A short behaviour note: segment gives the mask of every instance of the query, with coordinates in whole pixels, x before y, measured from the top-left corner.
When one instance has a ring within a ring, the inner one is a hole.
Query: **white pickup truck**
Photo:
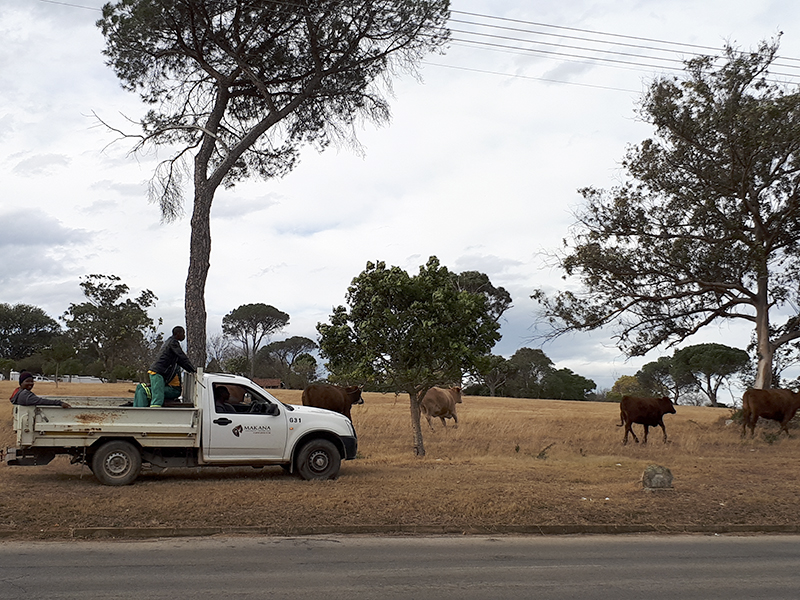
[[[69,454],[73,463],[85,463],[101,483],[108,485],[130,485],[138,476],[144,462],[157,470],[170,467],[253,466],[279,465],[289,472],[296,472],[305,479],[334,479],[338,475],[341,461],[356,458],[357,436],[349,418],[331,411],[309,407],[284,404],[249,379],[228,374],[206,374],[199,370],[197,375],[187,375],[181,398],[158,409],[132,407],[130,398],[64,398],[72,408],[52,406],[14,406],[13,425],[17,438],[17,446],[6,450],[6,464],[24,466],[48,464],[57,454]],[[227,403],[215,405],[215,389],[227,387]]]

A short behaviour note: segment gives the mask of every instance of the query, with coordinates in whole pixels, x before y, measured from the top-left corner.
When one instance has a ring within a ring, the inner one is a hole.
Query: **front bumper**
[[[343,460],[351,460],[356,458],[357,452],[357,438],[354,436],[340,436],[344,449]]]

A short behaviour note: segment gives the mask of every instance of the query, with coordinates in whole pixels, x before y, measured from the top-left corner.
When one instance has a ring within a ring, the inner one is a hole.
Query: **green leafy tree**
[[[28,371],[34,374],[44,374],[44,369],[45,359],[42,353],[35,353],[16,362],[16,370],[20,371]]]
[[[42,354],[46,361],[43,366],[45,374],[53,374],[57,388],[59,383],[59,377],[64,374],[64,368],[68,365],[72,366],[76,360],[77,351],[71,343],[67,339],[59,338],[51,346],[43,350]]]
[[[499,320],[502,316],[512,305],[512,299],[510,293],[502,287],[495,287],[486,274],[475,271],[466,271],[457,275],[453,273],[452,278],[458,290],[484,295],[489,303],[489,309],[495,320]]]
[[[585,400],[589,399],[589,394],[596,389],[596,383],[592,380],[577,374],[567,368],[562,368],[549,372],[545,380],[541,397],[547,399],[574,400]]]
[[[93,274],[86,276],[80,284],[87,301],[79,304],[71,304],[62,317],[71,340],[86,358],[97,363],[91,371],[104,378],[115,379],[115,367],[125,367],[125,373],[145,371],[160,339],[157,333],[157,326],[148,314],[147,309],[155,304],[156,296],[149,290],[144,290],[134,299],[123,299],[131,290],[118,276]]]
[[[248,372],[251,379],[254,375],[255,357],[262,343],[274,333],[284,328],[289,322],[289,315],[272,306],[261,303],[241,305],[223,317],[222,328],[225,335],[238,341],[248,362]]]
[[[508,377],[505,383],[505,391],[508,396],[526,398],[586,400],[590,392],[596,388],[596,384],[591,380],[576,374],[567,368],[557,369],[551,359],[541,349],[519,348],[507,362]]]
[[[687,347],[676,351],[671,361],[672,369],[676,379],[691,379],[700,391],[706,395],[712,406],[718,406],[717,395],[720,387],[724,384],[729,382],[730,378],[744,372],[750,364],[750,357],[746,351],[716,343],[707,343]]]
[[[499,389],[503,387],[506,382],[516,373],[516,366],[507,359],[497,355],[487,354],[476,359],[474,368],[472,371],[473,378],[486,387],[490,396],[494,397]]]
[[[298,389],[302,389],[318,379],[318,363],[315,357],[307,353],[302,353],[296,357],[292,364],[292,369],[287,387]]]
[[[223,365],[223,372],[241,375],[245,375],[249,373],[251,366],[249,359],[243,355],[236,355],[226,360]]]
[[[350,310],[343,306],[335,307],[329,323],[318,324],[320,350],[332,379],[344,382],[370,382],[408,393],[410,400],[414,455],[423,456],[425,451],[420,422],[420,402],[429,389],[438,384],[460,383],[463,372],[473,367],[476,359],[486,354],[499,339],[498,327],[485,296],[456,289],[452,284],[452,274],[432,256],[414,277],[398,267],[387,268],[384,262],[367,263],[366,269],[351,282],[346,295]]]
[[[659,397],[668,396],[677,399],[678,395],[677,385],[672,375],[672,362],[670,357],[666,356],[662,356],[655,361],[650,362],[642,366],[635,376],[646,395]]]
[[[702,394],[697,380],[692,372],[669,356],[663,356],[655,361],[645,364],[635,375],[643,391],[644,395],[661,397],[668,396],[677,404],[699,405],[702,401]]]
[[[769,77],[769,69],[776,55],[778,45],[765,43],[755,52],[741,52],[728,46],[720,66],[714,57],[697,57],[686,62],[686,77],[659,77],[650,86],[641,103],[640,116],[655,128],[655,136],[630,149],[623,163],[629,179],[609,192],[592,188],[581,190],[586,203],[562,254],[557,258],[563,271],[583,283],[582,291],[565,291],[549,297],[541,288],[532,295],[542,304],[544,318],[554,326],[551,334],[613,326],[621,348],[630,355],[642,355],[663,343],[678,343],[717,321],[743,318],[755,327],[758,362],[755,387],[770,388],[774,350],[800,336],[800,285],[800,93]],[[792,312],[778,324],[775,320],[781,308]]]
[[[619,402],[623,396],[627,395],[636,396],[648,396],[647,390],[642,385],[637,377],[628,375],[624,375],[619,377],[612,387],[608,395],[609,399]]]
[[[256,361],[258,371],[261,376],[279,378],[288,386],[292,388],[299,387],[299,382],[292,382],[295,362],[300,356],[308,356],[307,353],[317,349],[317,344],[311,339],[301,336],[293,336],[285,340],[276,341],[264,346],[258,351]]]
[[[12,360],[19,360],[39,352],[50,344],[53,338],[61,333],[61,326],[40,308],[35,306],[24,304],[11,305],[4,303],[0,303],[0,358]]]
[[[311,144],[321,150],[334,141],[358,147],[354,125],[365,119],[378,123],[388,122],[390,113],[384,90],[390,87],[390,76],[401,70],[412,72],[423,56],[446,43],[449,0],[301,0],[290,2],[270,0],[124,0],[104,5],[102,18],[97,23],[106,39],[105,56],[126,89],[138,92],[144,101],[157,106],[142,119],[136,150],[153,145],[167,145],[174,153],[157,168],[150,190],[151,199],[160,204],[162,217],[168,221],[182,215],[182,191],[187,172],[194,186],[189,265],[185,296],[188,354],[194,364],[205,364],[206,316],[204,293],[211,249],[210,212],[216,190],[252,176],[270,178],[284,175],[296,165],[301,146]],[[191,156],[193,167],[184,166]]]
[[[10,372],[14,369],[16,365],[16,361],[11,359],[4,358],[0,358],[0,372],[7,381],[10,377]]]
[[[541,349],[519,348],[509,360],[512,372],[506,383],[507,394],[512,397],[531,398],[542,398],[547,376],[554,371],[554,363]]]

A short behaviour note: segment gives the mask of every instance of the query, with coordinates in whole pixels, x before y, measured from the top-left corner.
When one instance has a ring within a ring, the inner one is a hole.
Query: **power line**
[[[557,57],[569,60],[575,59],[590,60],[594,61],[594,64],[605,63],[609,63],[613,65],[625,65],[651,69],[667,69],[683,71],[682,67],[670,67],[662,65],[656,65],[616,59],[587,56],[577,54],[529,48],[524,48],[486,42],[478,42],[457,38],[452,38],[453,41],[468,45],[472,47],[487,49],[500,49],[514,51],[514,53],[522,55],[531,54],[543,55],[547,57]]]
[[[509,78],[515,78],[539,81],[599,89],[637,94],[641,94],[641,90],[634,90],[600,85],[566,81],[547,78],[505,73],[460,66],[434,63],[423,61],[426,65],[484,74],[497,75]]]
[[[605,32],[601,31],[549,24],[527,20],[515,19],[462,11],[454,10],[450,12],[476,18],[552,29],[559,31],[569,31],[613,38],[619,38],[612,41],[591,39],[584,36],[572,36],[559,33],[544,32],[477,21],[470,21],[459,19],[450,19],[454,22],[492,29],[512,31],[535,35],[555,37],[593,43],[618,46],[693,56],[708,56],[709,52],[713,55],[720,53],[720,48],[708,46],[663,40],[652,38]],[[640,42],[654,43],[673,47],[662,48],[625,42],[619,40],[630,40]],[[800,63],[800,59],[778,55],[779,59]],[[796,65],[783,64],[776,61],[772,64],[793,68],[800,68]]]
[[[613,50],[597,49],[558,43],[492,34],[474,32],[451,28],[450,32],[480,37],[506,41],[530,43],[545,46],[584,51],[591,51],[619,56],[642,58],[643,54],[637,54]],[[683,61],[678,59],[662,57],[648,57],[647,58],[663,61],[683,64]]]
[[[593,64],[601,66],[607,66],[618,67],[623,66],[648,69],[659,71],[685,72],[685,65],[680,61],[674,60],[670,62],[680,62],[681,66],[660,65],[642,62],[607,58],[600,56],[593,56],[577,54],[573,52],[562,52],[510,45],[458,38],[451,38],[451,40],[463,46],[481,49],[503,51],[522,56],[534,54],[546,57],[556,57],[567,62],[581,62],[585,64]],[[799,73],[791,73],[770,71],[770,75],[783,77],[794,78],[800,77]],[[631,55],[635,58],[640,58],[644,60],[657,60],[657,57]],[[783,83],[778,79],[770,78],[770,82]]]
[[[38,0],[41,2],[50,4],[59,5],[75,8],[90,10],[100,12],[102,12],[102,9],[94,7],[91,7],[53,0]]]
[[[567,35],[560,32],[556,33],[544,31],[538,31],[513,27],[494,25],[472,21],[451,18],[449,22],[471,25],[504,31],[518,32],[546,37],[556,37],[560,39],[565,39],[604,44],[609,44],[613,43],[615,47],[621,47],[634,48],[664,52],[675,52],[673,50],[644,45],[617,41],[611,42],[600,40],[595,40],[581,36],[577,36]],[[687,52],[684,54],[689,54],[702,55],[699,53],[693,53]],[[532,22],[531,25],[536,25]],[[540,25],[544,27],[548,26]]]
[[[620,34],[611,33],[565,26],[555,25],[523,20],[462,11],[452,10],[451,13],[508,22],[519,23],[529,25],[568,31],[571,31],[611,37],[679,46],[681,47],[708,50],[716,52],[720,49],[706,46],[661,40],[650,38]]]
[[[471,20],[450,17],[450,22],[484,29],[494,33],[451,28],[452,32],[464,37],[450,37],[452,43],[479,50],[500,51],[526,56],[535,55],[568,62],[618,68],[681,72],[685,71],[685,59],[660,56],[603,48],[602,45],[652,52],[696,56],[708,56],[707,50],[718,54],[719,49],[707,46],[551,24],[464,11],[452,10],[451,14],[465,16]],[[100,9],[57,0],[38,0],[45,3],[95,11]],[[585,44],[594,44],[602,47],[589,47],[542,40],[535,36],[572,40]],[[508,74],[505,76],[560,83],[554,79]],[[501,74],[493,71],[481,71],[453,64],[453,69]],[[793,73],[771,72],[770,75],[793,78],[800,76]],[[560,33],[532,30],[530,27],[555,30]],[[533,37],[518,37],[505,34],[509,32]],[[603,89],[618,89],[609,87],[584,84],[588,87],[599,87]],[[589,38],[585,35],[605,37],[610,40]],[[784,67],[795,69],[799,66],[780,63]],[[800,61],[800,60],[781,56],[783,60]],[[560,81],[566,84],[575,86],[574,82]],[[290,2],[277,2],[291,7]],[[562,32],[571,32],[582,35],[570,35]],[[666,47],[656,47],[651,44],[658,44]]]

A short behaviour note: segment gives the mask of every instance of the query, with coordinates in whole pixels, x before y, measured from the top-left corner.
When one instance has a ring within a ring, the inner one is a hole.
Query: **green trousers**
[[[135,391],[134,402],[134,407],[147,407],[152,405],[163,406],[164,400],[170,400],[180,397],[181,391],[180,387],[165,386],[163,377],[160,375],[150,375],[150,385],[138,383]]]

